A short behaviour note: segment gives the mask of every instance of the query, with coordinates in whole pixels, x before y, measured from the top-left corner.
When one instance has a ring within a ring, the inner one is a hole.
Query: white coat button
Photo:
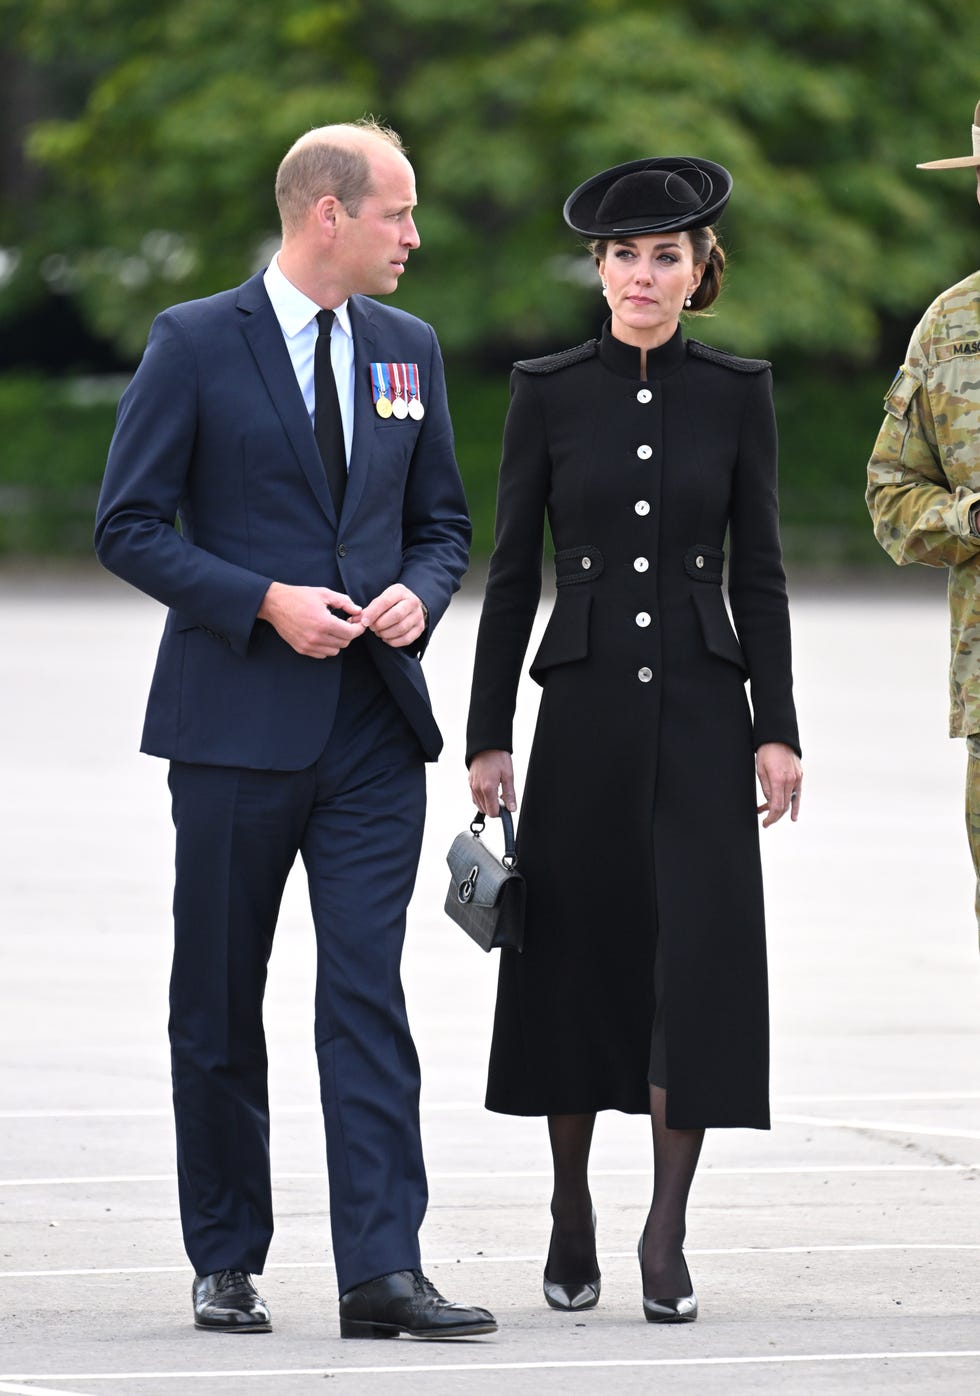
[[[644,628],[649,627],[651,623],[651,617],[649,613],[645,612],[641,612],[636,615],[635,619],[637,626]]]
[[[646,444],[641,444],[637,449],[636,453],[639,459],[644,460],[650,459],[653,453],[651,445]]]
[[[635,513],[640,516],[645,516],[649,514],[650,510],[650,505],[648,501],[644,500],[638,500],[634,506]]]
[[[642,404],[647,404],[651,402],[653,394],[648,388],[641,388],[636,395],[636,400]]]
[[[647,558],[641,556],[636,558],[633,565],[635,570],[639,573],[645,572],[649,567],[649,563]]]
[[[584,556],[581,561],[582,568],[585,570],[589,570],[592,564],[591,560],[588,556]]]
[[[698,555],[695,560],[695,564],[699,569],[704,567],[705,563],[704,557],[702,555]]]
[[[653,677],[653,671],[648,667],[644,666],[639,669],[638,674],[639,680],[643,683],[649,683]]]

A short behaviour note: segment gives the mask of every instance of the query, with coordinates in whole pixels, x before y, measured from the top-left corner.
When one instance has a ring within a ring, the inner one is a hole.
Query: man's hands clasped
[[[422,634],[427,624],[425,611],[419,598],[401,583],[393,584],[363,608],[348,596],[323,587],[294,586],[273,581],[258,611],[258,618],[267,621],[298,654],[319,659],[337,656],[368,629],[385,643],[395,648],[408,646]]]

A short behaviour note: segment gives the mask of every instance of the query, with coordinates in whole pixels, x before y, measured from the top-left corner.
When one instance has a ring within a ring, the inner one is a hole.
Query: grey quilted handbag
[[[505,842],[505,850],[501,861],[486,847],[481,838],[486,820],[482,812],[475,815],[468,832],[460,833],[455,839],[447,856],[451,877],[445,904],[445,912],[485,951],[497,948],[521,951],[523,947],[526,886],[524,879],[517,871],[517,857],[513,822],[510,812],[500,806]]]

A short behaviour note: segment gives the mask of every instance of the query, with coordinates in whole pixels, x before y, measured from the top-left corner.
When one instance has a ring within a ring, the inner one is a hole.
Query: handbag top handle
[[[505,846],[502,862],[505,867],[513,871],[517,866],[517,855],[515,834],[512,814],[502,803],[499,807],[499,812],[504,834]],[[470,825],[470,829],[474,836],[478,838],[484,830],[486,817],[482,811],[478,811]]]

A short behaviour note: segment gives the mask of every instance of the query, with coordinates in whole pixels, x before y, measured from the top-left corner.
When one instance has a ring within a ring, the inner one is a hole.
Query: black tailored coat
[[[800,750],[792,690],[789,617],[778,533],[775,430],[769,367],[675,337],[647,355],[647,380],[639,378],[639,351],[613,338],[607,325],[601,341],[515,366],[500,476],[496,538],[478,640],[467,740],[468,759],[481,750],[510,749],[517,687],[539,598],[545,519],[555,546],[556,604],[529,673],[543,688],[522,803],[518,854],[529,886],[525,952],[502,952],[487,1096],[488,1108],[514,1114],[581,1113],[607,1108],[646,1113],[651,1036],[659,988],[669,1126],[769,1126],[767,970],[754,763],[754,748],[774,740]],[[731,547],[727,583],[734,630],[722,592],[725,534]]]

